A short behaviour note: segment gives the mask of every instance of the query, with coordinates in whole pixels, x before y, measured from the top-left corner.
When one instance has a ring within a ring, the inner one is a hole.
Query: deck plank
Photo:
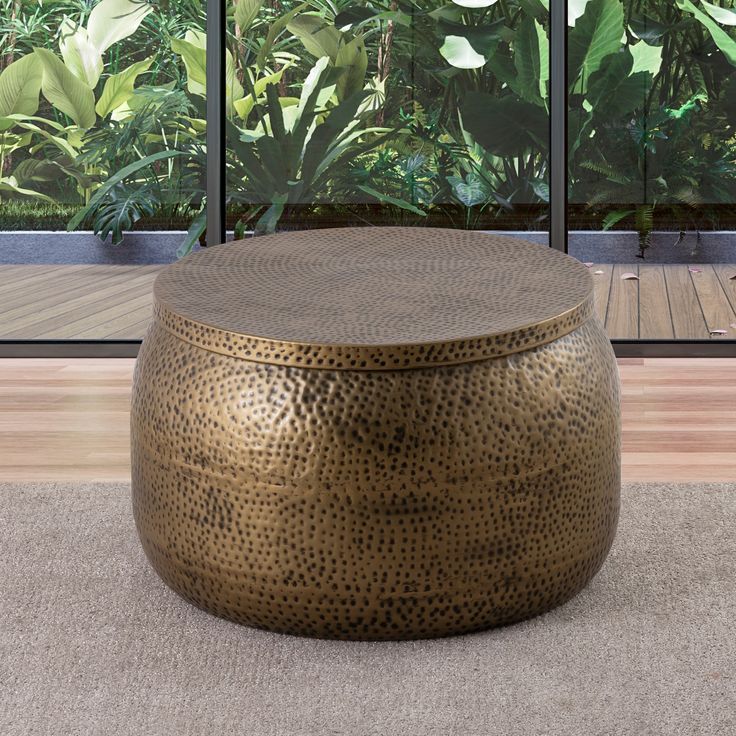
[[[74,265],[72,266],[27,266],[29,271],[0,276],[0,294],[4,303],[20,295],[21,299],[28,293],[29,289],[37,290],[56,283],[59,278],[67,280],[76,278],[79,273],[93,269],[88,265]],[[0,266],[0,272],[5,270]]]
[[[14,265],[0,265],[0,339],[141,339],[149,326],[152,284],[161,266],[71,265]],[[736,283],[729,278],[736,274],[736,266],[731,264],[700,265],[701,273],[691,273],[686,265],[654,264],[597,264],[591,268],[594,284],[595,310],[613,339],[709,339],[709,329],[728,329],[727,338],[736,340]],[[640,281],[622,281],[620,276],[627,271],[638,273]]]
[[[736,315],[716,273],[712,266],[703,264],[689,267],[691,276],[703,313],[710,336],[716,339],[727,338],[730,324],[736,322]],[[725,330],[726,334],[722,336],[713,334],[713,330]]]
[[[69,333],[68,326],[77,324],[81,320],[86,320],[80,332],[89,328],[91,319],[93,325],[106,321],[99,316],[106,314],[108,309],[123,306],[143,296],[147,303],[151,303],[152,285],[156,272],[148,270],[134,277],[110,282],[106,280],[100,281],[100,288],[87,292],[81,296],[54,303],[36,311],[16,316],[12,323],[12,329],[5,329],[2,336],[6,339],[55,339],[81,339],[76,333]]]
[[[664,271],[660,264],[648,264],[639,266],[639,338],[643,340],[658,339],[674,339],[674,332]]]
[[[736,266],[731,264],[714,264],[713,267],[732,308],[736,313]],[[730,323],[728,327],[729,332],[728,335],[729,339],[736,339],[736,323]]]
[[[606,324],[607,333],[611,339],[637,339],[639,327],[639,280],[622,280],[622,275],[628,272],[638,274],[639,266],[635,264],[616,264],[613,268]]]
[[[23,326],[22,318],[44,314],[48,316],[68,312],[89,306],[99,299],[103,299],[136,284],[152,282],[159,271],[159,267],[141,266],[141,271],[121,273],[114,271],[104,272],[93,279],[89,278],[75,284],[70,288],[66,281],[58,288],[50,290],[34,299],[19,300],[16,306],[4,301],[2,312],[2,324],[7,325],[6,329],[12,329]]]
[[[104,335],[103,329],[112,321],[120,319],[142,307],[151,304],[152,295],[147,291],[132,298],[127,296],[121,299],[116,299],[116,304],[111,304],[105,308],[79,317],[73,321],[64,323],[62,318],[57,319],[51,324],[45,322],[32,328],[32,336],[28,339],[95,339],[96,335],[100,335],[100,340]]]
[[[613,269],[613,264],[595,264],[591,269],[594,285],[594,295],[596,312],[602,324],[605,325],[609,299]]]
[[[667,286],[675,339],[709,339],[709,333],[692,279],[687,267],[683,265],[664,265],[664,270]]]

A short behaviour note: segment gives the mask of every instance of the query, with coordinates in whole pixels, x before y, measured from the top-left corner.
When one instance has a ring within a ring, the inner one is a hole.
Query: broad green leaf
[[[226,103],[228,114],[232,115],[234,111],[234,102],[239,99],[243,98],[244,92],[243,88],[236,75],[232,53],[226,49]]]
[[[586,98],[596,116],[608,118],[615,117],[631,111],[640,106],[644,106],[651,79],[650,73],[643,70],[631,75],[633,63],[632,55],[627,48],[623,53],[619,52],[606,57],[599,70],[590,78]]]
[[[283,212],[289,196],[285,194],[275,194],[271,205],[259,219],[256,224],[254,230],[256,235],[270,234],[274,233],[279,220]]]
[[[651,73],[653,77],[659,72],[661,65],[663,48],[660,46],[652,46],[642,41],[630,46],[629,49],[633,57],[633,62],[632,73],[643,71]]]
[[[355,30],[366,23],[380,21],[391,21],[396,24],[401,26],[410,27],[412,23],[411,16],[399,10],[395,11],[384,11],[367,7],[348,7],[341,11],[335,16],[334,25],[337,29],[346,29],[351,27]]]
[[[583,14],[568,33],[568,67],[570,84],[576,86],[577,91],[584,92],[589,78],[600,66],[603,58],[618,51],[621,46],[621,39],[624,34],[623,13],[623,6],[620,0],[590,0],[587,5]]]
[[[51,122],[38,118],[29,117],[27,120],[21,119],[21,116],[9,116],[16,119],[16,126],[20,128],[31,132],[42,138],[61,150],[65,154],[74,160],[77,156],[78,152],[70,142],[60,136],[54,135],[44,128],[34,124],[33,120],[37,120],[47,125]]]
[[[262,70],[264,68],[266,60],[270,54],[277,37],[286,27],[289,22],[306,8],[310,4],[307,2],[303,2],[273,22],[270,26],[265,39],[259,50],[257,57],[257,67]]]
[[[113,110],[111,114],[111,119],[117,121],[122,120],[129,116],[134,112],[142,109],[146,107],[154,108],[164,100],[166,96],[172,92],[175,82],[172,82],[155,86],[143,85],[135,89],[126,102]],[[194,127],[197,119],[190,119],[190,124]]]
[[[67,231],[71,231],[77,228],[97,206],[113,187],[131,175],[158,161],[188,154],[182,151],[166,150],[145,157],[119,170],[99,187],[91,198],[87,206],[77,212],[67,225]]]
[[[206,82],[206,50],[202,47],[196,45],[188,40],[172,38],[170,40],[171,49],[182,57],[187,74],[187,88],[193,94],[204,95]]]
[[[314,64],[302,86],[294,124],[292,129],[295,144],[300,150],[308,140],[314,127],[314,111],[329,74],[329,57],[323,57]]]
[[[485,202],[490,198],[490,190],[486,182],[476,175],[472,174],[468,174],[464,181],[462,178],[454,176],[448,177],[448,182],[451,185],[453,193],[459,201],[467,207],[472,207]]]
[[[633,34],[638,38],[650,45],[659,46],[663,45],[663,39],[668,30],[667,26],[648,16],[642,14],[640,15],[633,15],[629,20],[629,26]]]
[[[515,48],[514,60],[517,73],[517,89],[524,100],[542,105],[547,93],[547,82],[549,78],[549,45],[545,30],[534,18],[526,17],[521,23],[518,30]]]
[[[449,35],[445,37],[443,45],[440,49],[440,53],[451,66],[461,69],[475,69],[484,66],[486,62],[486,57],[476,52],[466,37]]]
[[[6,132],[8,128],[13,125],[13,121],[8,118],[0,118],[0,132],[4,132],[3,141],[3,150],[6,156],[10,155],[15,151],[27,147],[32,143],[33,137],[32,133],[15,134]]]
[[[0,178],[0,192],[6,191],[39,199],[50,203],[54,203],[54,200],[50,197],[44,194],[28,189],[20,187],[16,179],[12,176]]]
[[[549,10],[548,5],[548,0],[518,0],[519,6],[522,10],[525,16],[531,16],[543,22],[547,22]]]
[[[102,0],[93,7],[87,22],[87,31],[89,40],[101,54],[115,43],[133,34],[147,15],[152,12],[153,6],[141,0]]]
[[[488,67],[502,84],[506,84],[517,96],[522,96],[513,59],[509,50],[500,45],[491,55],[487,63]]]
[[[268,84],[278,84],[284,72],[291,64],[286,64],[279,70],[271,74],[257,79],[253,84],[253,90],[257,101],[261,98],[265,91]],[[256,103],[253,98],[253,95],[249,93],[243,97],[234,101],[233,106],[238,115],[245,121]],[[283,107],[283,100],[288,98],[279,98]],[[298,103],[297,99],[294,104]]]
[[[318,58],[328,56],[334,63],[338,54],[342,33],[333,25],[329,24],[318,16],[313,15],[301,14],[286,25],[287,30],[299,38],[307,52]]]
[[[691,14],[707,29],[715,43],[722,52],[731,65],[736,66],[736,40],[730,37],[728,33],[721,28],[714,22],[712,18],[701,11],[689,0],[676,0],[677,6],[682,10]]]
[[[234,19],[239,28],[241,33],[246,33],[257,16],[263,4],[263,0],[237,0],[234,12]]]
[[[194,246],[199,240],[201,236],[206,230],[206,205],[193,219],[184,240],[176,251],[177,258],[181,258],[190,253]]]
[[[427,217],[427,213],[423,211],[414,205],[404,200],[401,200],[380,192],[370,187],[359,184],[357,188],[374,198],[383,203],[394,205],[402,209],[406,210],[423,217]]]
[[[61,60],[48,50],[35,48],[34,52],[41,60],[43,67],[43,74],[41,88],[44,97],[55,107],[67,115],[81,128],[88,129],[96,123],[94,95],[91,88],[79,79],[69,70],[65,67]]]
[[[700,0],[707,13],[715,20],[723,25],[736,26],[736,11],[728,8],[724,8],[710,3],[705,0]]]
[[[469,8],[482,8],[489,7],[495,4],[498,0],[452,0],[453,3],[462,7]]]
[[[361,90],[364,85],[368,61],[367,54],[363,37],[359,35],[349,42],[341,46],[334,61],[335,67],[343,71],[336,84],[336,89],[339,100],[344,100]]]
[[[104,117],[114,110],[128,101],[134,90],[134,85],[138,75],[148,70],[154,59],[153,55],[147,59],[135,63],[128,67],[120,73],[110,76],[105,82],[104,88],[95,108],[98,115]]]
[[[463,128],[488,152],[501,156],[514,156],[521,155],[531,150],[536,151],[545,149],[548,136],[548,117],[545,109],[509,95],[501,98],[484,92],[469,92],[461,106]]]
[[[549,182],[545,180],[535,178],[530,180],[531,185],[534,192],[540,200],[546,203],[549,203],[550,196],[549,189]]]
[[[39,105],[39,95],[43,71],[43,67],[39,58],[34,54],[29,54],[8,65],[0,75],[0,117],[16,114],[27,115],[34,115]]]
[[[467,39],[474,51],[487,57],[491,56],[499,41],[508,30],[505,26],[505,18],[501,19],[492,23],[469,25],[442,18],[437,21],[437,30],[443,37],[456,36]]]
[[[590,0],[568,0],[567,19],[567,23],[570,27],[574,26],[578,18],[582,16],[589,1]]]
[[[88,33],[86,29],[69,18],[65,16],[60,26],[60,34],[59,47],[65,65],[74,75],[93,89],[97,84],[103,69],[103,60],[100,52],[91,42],[88,37]]]
[[[193,95],[206,96],[206,34],[200,30],[191,29],[186,32],[184,39],[171,38],[171,49],[182,56],[187,72],[187,88]],[[243,97],[243,89],[235,74],[233,57],[230,51],[226,49],[226,80],[225,85],[226,91],[228,115],[233,113],[233,102]]]

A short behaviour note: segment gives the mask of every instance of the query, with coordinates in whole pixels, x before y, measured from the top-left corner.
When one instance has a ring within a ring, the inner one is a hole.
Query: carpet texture
[[[528,622],[483,633],[448,639],[398,643],[351,643],[311,640],[257,631],[214,618],[178,599],[148,566],[137,541],[125,485],[0,485],[0,735],[136,735],[353,736],[727,736],[736,732],[736,485],[631,485],[624,488],[619,533],[608,561],[586,590],[563,607]]]

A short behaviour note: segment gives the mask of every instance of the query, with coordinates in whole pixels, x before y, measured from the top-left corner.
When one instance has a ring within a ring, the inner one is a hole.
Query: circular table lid
[[[389,227],[367,227],[303,231],[251,238],[198,251],[164,269],[154,283],[155,311],[158,322],[182,339],[208,350],[264,363],[331,369],[387,370],[469,362],[530,349],[569,333],[589,318],[593,310],[592,280],[585,265],[553,249],[511,237],[448,229]]]

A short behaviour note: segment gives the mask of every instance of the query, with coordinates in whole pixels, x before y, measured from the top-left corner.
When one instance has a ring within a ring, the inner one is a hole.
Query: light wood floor
[[[0,359],[0,481],[129,481],[129,450],[128,409],[134,360],[125,359]],[[736,483],[736,359],[620,359],[623,394],[623,477],[625,481],[727,481]]]
[[[144,334],[151,315],[151,287],[160,266],[43,266],[0,266],[0,339],[140,339]],[[596,308],[612,339],[736,339],[736,278],[736,265],[723,264],[707,265],[601,264],[591,267],[595,285]],[[638,279],[621,279],[625,273],[633,273]],[[724,329],[726,334],[712,333]]]

